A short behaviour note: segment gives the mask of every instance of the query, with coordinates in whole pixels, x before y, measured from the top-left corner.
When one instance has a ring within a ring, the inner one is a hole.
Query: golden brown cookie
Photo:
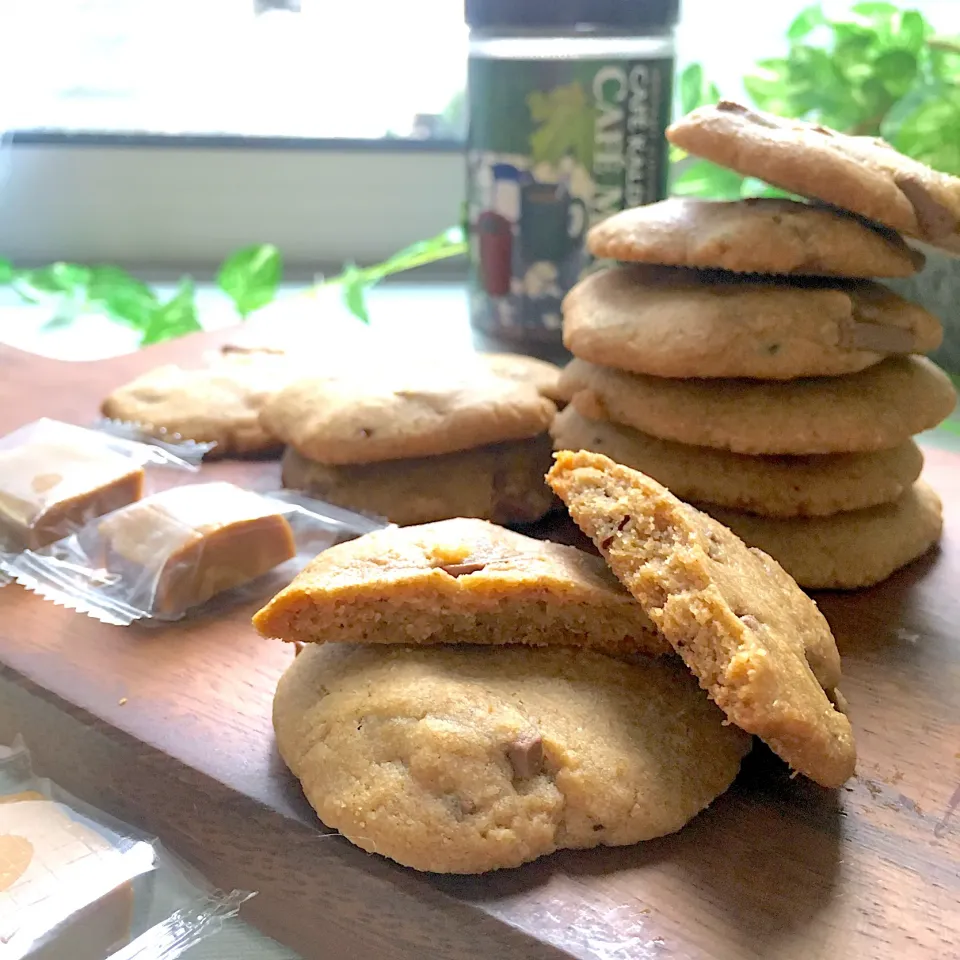
[[[840,659],[831,630],[813,601],[806,596],[776,562],[758,550],[751,549],[718,522],[683,503],[657,482],[596,453],[559,452],[547,480],[565,503],[578,526],[589,535],[620,580],[627,587],[732,722],[765,740],[793,768],[827,787],[838,787],[854,774],[855,750],[850,721],[831,704],[839,700]]]
[[[658,377],[679,378],[736,377],[774,379],[840,375],[860,371],[891,354],[926,353],[939,347],[943,333],[939,320],[923,308],[908,302],[882,285],[868,281],[827,281],[811,278],[746,278],[731,273],[633,264],[596,272],[579,283],[564,300],[564,343],[575,356],[594,363]]]
[[[843,377],[798,379],[783,383],[741,379],[673,380],[628,373],[574,359],[565,369],[561,383],[574,394],[573,404],[585,415],[597,419],[609,419],[664,439],[751,454],[820,454],[882,450],[899,446],[912,436],[935,426],[951,413],[956,403],[956,393],[947,375],[925,357],[893,357],[863,371]]]
[[[530,384],[511,381],[486,372],[470,371],[466,374],[420,371],[403,374],[301,380],[280,391],[263,410],[260,418],[265,430],[275,434],[305,457],[329,465],[360,464],[452,453],[492,443],[531,438],[546,431],[557,409]]]
[[[638,605],[599,558],[569,546],[533,539],[481,520],[455,519],[421,526],[380,530],[322,552],[296,579],[254,616],[253,624],[263,636],[291,642],[536,644],[558,644],[588,647],[611,653],[668,653],[670,649]]]
[[[241,454],[259,454],[278,450],[283,444],[260,422],[260,411],[276,392],[299,374],[283,358],[264,355],[235,355],[206,368],[188,370],[173,364],[157,368],[114,390],[101,404],[104,416],[137,424],[159,435],[217,444],[207,458]]]
[[[667,129],[667,140],[682,149],[744,175],[757,177],[791,192],[845,209],[908,235],[936,244],[954,245],[960,237],[960,179],[936,171],[899,153],[881,139],[845,135],[816,124],[782,118],[726,100],[715,105],[700,107]]]
[[[506,524],[532,523],[545,515],[558,504],[542,479],[551,462],[551,442],[545,433],[531,439],[505,442],[439,456],[394,460],[386,463],[328,466],[307,459],[288,446],[282,465],[283,485],[349,509],[383,517],[401,525],[419,524],[456,517],[474,517]]]
[[[864,453],[800,456],[748,456],[711,448],[674,443],[607,421],[588,419],[571,406],[557,416],[551,429],[555,448],[596,452],[626,466],[649,475],[686,501],[699,501],[771,517],[823,516],[895,501],[909,489],[922,472],[923,454],[911,439],[893,449]]]
[[[761,198],[727,201],[675,197],[660,202],[627,209],[604,220],[588,232],[587,245],[592,254],[603,259],[700,268],[715,268],[741,273],[851,277],[910,277],[924,266],[924,256],[908,246],[898,234],[836,210],[785,199]]]
[[[927,552],[940,538],[942,527],[941,502],[935,491],[920,479],[896,502],[827,517],[791,519],[755,516],[704,504],[703,508],[748,544],[769,554],[802,586],[809,589],[853,589],[875,585]]]
[[[559,849],[631,844],[677,831],[731,785],[750,740],[734,727],[722,725],[723,716],[672,657],[636,664],[573,648],[355,646],[327,644],[304,649],[281,678],[274,702],[273,717],[279,751],[322,821],[361,847],[419,870],[446,873],[476,873],[517,866]]]

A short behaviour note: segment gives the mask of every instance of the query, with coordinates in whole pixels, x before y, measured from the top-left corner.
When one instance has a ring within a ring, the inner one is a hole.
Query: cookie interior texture
[[[680,148],[747,176],[754,176],[794,193],[851,211],[913,237],[947,246],[956,245],[960,231],[960,179],[936,171],[894,150],[889,144],[875,138],[845,135],[817,124],[787,119],[726,100],[697,109],[668,128],[667,139]]]
[[[808,378],[783,382],[736,379],[704,380],[674,380],[629,373],[575,359],[563,370],[563,387],[573,395],[573,405],[585,415],[617,422],[667,440],[747,454],[803,455],[876,451],[898,446],[914,435],[937,425],[952,412],[958,397],[948,376],[927,358],[894,356],[861,372],[842,377]]]
[[[331,466],[310,460],[288,446],[282,462],[283,485],[346,508],[377,515],[401,525],[420,524],[455,517],[475,517],[507,524],[529,523],[540,519],[558,504],[542,477],[551,464],[551,442],[545,433],[533,438],[475,447],[469,450],[429,457],[401,459],[383,463]]]
[[[745,277],[722,271],[704,271],[646,264],[631,264],[596,271],[578,284],[564,300],[564,343],[577,357],[594,363],[658,377],[683,378],[741,377],[777,380],[840,375],[860,371],[890,355],[930,352],[941,344],[943,332],[939,319],[921,306],[908,302],[883,285],[869,281],[826,280],[821,278]]]
[[[851,277],[910,277],[924,266],[924,256],[908,246],[898,234],[838,210],[787,199],[758,198],[730,201],[674,197],[655,203],[632,208],[613,215],[591,229],[587,238],[588,249],[597,258],[701,268],[715,268],[745,273]]]
[[[456,519],[422,526],[381,530],[326,550],[254,617],[254,625],[263,636],[296,642],[521,644],[539,645],[560,644],[583,646],[616,653],[670,653],[670,647],[601,559],[572,547],[534,539],[480,520]]]
[[[280,681],[274,703],[274,722],[279,750],[323,822],[361,847],[422,871],[475,873],[516,866],[559,849],[630,844],[677,831],[731,785],[751,741],[740,730],[723,724],[723,716],[676,661],[662,658],[638,665],[571,648],[391,647],[326,644],[309,647],[295,659]]]
[[[942,514],[940,498],[928,484],[919,479],[896,501],[861,510],[840,513],[827,517],[796,519],[761,517],[705,504],[701,507],[728,527],[748,544],[769,553],[800,585],[810,589],[854,589],[875,585],[924,554],[939,540],[942,530]]]
[[[551,431],[556,449],[586,450],[606,455],[616,462],[650,475],[683,500],[709,503],[749,513],[777,517],[805,517],[829,515],[848,510],[856,510],[899,499],[920,475],[924,456],[912,439],[892,449],[865,453],[800,456],[747,456],[713,448],[692,446],[658,438],[612,422],[584,417],[575,407],[568,407],[556,417]]]
[[[849,720],[833,706],[839,699],[840,659],[831,630],[814,603],[776,563],[760,551],[750,549],[721,524],[683,503],[652,479],[595,453],[561,451],[547,479],[584,533],[591,537],[613,570],[681,656],[709,694],[738,726],[763,738],[793,768],[825,786],[838,787],[855,772],[855,748]]]

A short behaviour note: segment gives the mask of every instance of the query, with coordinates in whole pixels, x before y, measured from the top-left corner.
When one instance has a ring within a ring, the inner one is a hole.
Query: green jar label
[[[621,209],[662,199],[666,193],[667,156],[664,132],[670,113],[673,60],[517,60],[474,57],[469,64],[470,131],[468,145],[468,212],[471,241],[471,308],[474,324],[484,331],[522,340],[559,341],[561,299],[580,277],[590,261],[582,243],[589,227]]]

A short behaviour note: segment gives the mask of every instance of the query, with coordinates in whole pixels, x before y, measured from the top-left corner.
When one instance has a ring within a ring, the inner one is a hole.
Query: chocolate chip
[[[374,432],[373,428],[368,428],[364,427],[359,430],[360,435],[364,438],[369,438],[373,436]]]
[[[836,136],[836,131],[822,125],[817,124],[812,126],[812,130],[825,136],[832,137]]]
[[[605,829],[604,825],[600,824],[595,824],[591,827],[594,832],[598,832],[603,830],[604,829]]]
[[[739,617],[744,626],[755,632],[760,630],[761,625],[757,618],[750,614],[746,614]]]
[[[913,352],[917,346],[916,339],[911,331],[897,327],[873,323],[854,322],[848,337],[844,338],[850,349],[871,351],[886,354],[899,354]]]
[[[925,184],[914,174],[898,174],[895,178],[895,184],[913,207],[921,231],[926,239],[935,240],[942,239],[957,231],[959,225],[956,217],[933,197]]]
[[[600,545],[600,549],[604,552],[608,551],[610,547],[614,541],[615,537],[612,535],[602,541]]]
[[[777,343],[773,343],[766,345],[765,350],[766,353],[771,356],[778,354],[781,349],[781,344]]]
[[[456,578],[478,572],[482,571],[487,565],[481,562],[467,562],[465,563],[441,565],[439,568],[452,577]]]
[[[529,779],[539,775],[542,770],[544,761],[544,754],[542,738],[537,734],[524,734],[507,746],[506,754],[517,778],[524,779]]]
[[[622,532],[629,523],[631,519],[631,515],[625,515],[619,523],[617,527],[618,531]]]

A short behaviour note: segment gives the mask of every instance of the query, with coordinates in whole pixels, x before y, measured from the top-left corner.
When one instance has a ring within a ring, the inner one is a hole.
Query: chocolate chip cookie
[[[837,210],[786,199],[762,198],[727,201],[675,197],[660,202],[623,210],[592,228],[587,237],[588,250],[599,258],[683,267],[714,268],[741,273],[824,276],[855,278],[912,276],[924,266],[924,256],[908,246],[898,234]]]
[[[551,443],[546,433],[530,439],[486,445],[455,453],[366,464],[333,466],[311,461],[288,446],[282,461],[283,485],[345,508],[386,518],[399,525],[420,524],[457,517],[474,517],[505,524],[532,523],[549,513],[558,503],[542,479],[551,462]]]
[[[588,419],[571,406],[557,416],[551,429],[556,449],[586,450],[606,455],[614,461],[647,474],[684,500],[704,502],[769,517],[823,516],[899,500],[919,476],[924,462],[920,449],[911,439],[892,449],[861,453],[803,456],[747,456],[713,448],[687,445],[665,440],[608,421]]]
[[[385,529],[326,550],[254,617],[254,626],[264,636],[295,642],[529,644],[560,644],[590,647],[607,652],[664,654],[671,650],[635,601],[610,572],[602,560],[572,547],[533,539],[480,520],[456,519],[422,526]]]
[[[273,713],[278,748],[322,821],[362,848],[419,870],[444,873],[477,873],[519,865],[559,849],[629,844],[675,832],[729,787],[751,742],[739,729],[722,724],[723,716],[676,660],[663,658],[640,664],[625,663],[593,652],[568,648],[358,646],[327,644],[305,648],[279,682]]]
[[[935,491],[920,479],[896,501],[866,509],[813,518],[774,518],[757,516],[704,504],[703,509],[727,526],[746,543],[769,554],[802,586],[811,589],[854,589],[874,585],[929,551],[939,539],[942,531],[941,501]]]
[[[872,451],[898,447],[912,436],[937,425],[954,410],[957,396],[948,376],[926,357],[892,357],[863,371],[843,377],[797,379],[785,382],[738,379],[667,379],[623,372],[576,359],[565,368],[561,385],[573,394],[573,405],[585,415],[597,419],[609,419],[663,439],[750,454],[782,454],[801,455]]]
[[[579,283],[564,300],[564,343],[575,356],[594,363],[658,377],[679,378],[733,377],[775,379],[841,375],[859,371],[893,354],[926,353],[939,347],[944,332],[938,319],[919,305],[910,303],[882,285],[868,281],[745,277],[730,273],[633,264],[596,272]]]
[[[260,415],[263,429],[277,436],[307,458],[329,465],[360,464],[447,454],[493,443],[531,438],[546,431],[557,409],[530,384],[508,380],[486,371],[465,373],[418,370],[373,376],[358,374],[336,378],[306,378],[285,388],[268,402]]]
[[[788,119],[723,100],[714,106],[702,106],[667,129],[667,139],[682,149],[744,175],[757,177],[800,196],[816,199],[936,245],[955,246],[960,240],[960,179],[936,171],[899,153],[882,139],[846,135],[820,125]]]

